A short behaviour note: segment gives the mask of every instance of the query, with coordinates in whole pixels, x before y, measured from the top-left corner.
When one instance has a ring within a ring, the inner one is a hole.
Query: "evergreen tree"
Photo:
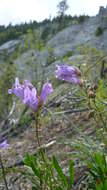
[[[61,29],[64,27],[65,23],[65,18],[64,20],[65,14],[65,13],[68,9],[69,7],[67,3],[67,0],[63,0],[61,1],[60,1],[58,5],[57,4],[59,18],[59,22],[61,25],[60,24]]]

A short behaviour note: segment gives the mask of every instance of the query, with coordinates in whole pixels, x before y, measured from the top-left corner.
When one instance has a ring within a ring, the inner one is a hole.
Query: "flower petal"
[[[15,88],[19,86],[19,80],[16,76],[15,81],[15,85],[14,83]]]
[[[0,144],[0,149],[6,148],[9,147],[9,143],[8,145],[7,140],[5,140],[1,143]]]
[[[34,88],[34,87],[31,83],[30,81],[26,80],[24,80],[23,83],[24,87]]]
[[[53,91],[53,89],[51,83],[48,82],[44,84],[42,90],[40,97],[40,102],[43,103],[44,103],[44,102],[47,98]]]
[[[37,92],[35,88],[30,89],[29,87],[26,87],[24,91],[24,104],[27,104],[33,111],[37,111],[38,105],[39,99],[38,101]]]
[[[11,94],[13,93],[14,94],[22,100],[23,100],[24,96],[24,86],[20,84],[19,85],[19,80],[17,77],[15,80],[15,83],[13,88],[8,90],[8,93]]]
[[[8,91],[8,94],[12,94],[13,92],[12,88],[11,90],[10,88]]]
[[[81,72],[80,72],[78,68],[71,66],[63,65],[59,66],[58,64],[56,72],[56,78],[57,78],[61,80],[76,84],[80,84],[80,79],[78,78],[78,74],[79,76]]]
[[[62,65],[61,66],[57,65],[57,68],[56,75],[60,76],[58,75],[67,75],[72,76],[73,74],[77,74],[77,68],[72,66]]]

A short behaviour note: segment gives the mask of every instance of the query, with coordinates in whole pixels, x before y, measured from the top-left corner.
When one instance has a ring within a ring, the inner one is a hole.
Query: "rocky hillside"
[[[51,64],[47,62],[51,62],[52,66],[55,59],[59,60],[59,61],[63,59],[64,56],[68,56],[71,57],[80,53],[78,50],[80,46],[81,47],[87,46],[92,48],[96,48],[99,50],[103,51],[106,56],[107,50],[107,23],[102,21],[102,20],[106,20],[107,13],[106,12],[104,8],[104,12],[105,16],[102,16],[101,10],[100,10],[98,15],[94,17],[91,17],[87,19],[83,23],[79,24],[75,24],[70,26],[59,32],[55,35],[49,40],[47,42],[44,49],[39,52],[35,49],[29,48],[31,49],[26,51],[26,50],[22,53],[18,57],[14,62],[19,66],[19,71],[20,69],[26,73],[24,77],[28,76],[29,78],[30,74],[27,73],[30,72],[31,67],[30,64],[35,65],[38,60],[43,64],[41,65],[46,65]],[[5,51],[7,54],[7,56],[13,52],[17,46],[22,47],[24,42],[24,41],[21,36],[21,40],[16,40],[10,41],[0,46],[0,57],[2,57],[2,55]],[[101,28],[102,30],[101,35],[99,31]],[[49,57],[49,56],[51,56],[50,59],[52,60],[48,61]]]

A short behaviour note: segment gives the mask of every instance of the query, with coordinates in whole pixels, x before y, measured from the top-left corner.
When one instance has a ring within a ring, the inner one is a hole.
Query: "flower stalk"
[[[39,121],[40,109],[39,107],[38,111],[35,116],[35,128],[37,141],[41,156],[46,168],[47,168],[49,172],[50,170],[50,168],[45,157],[45,155],[43,149],[41,145],[41,142],[39,136],[39,131],[38,131],[40,126],[39,125]],[[50,186],[50,190],[53,190],[52,185],[52,183],[50,173],[47,174],[49,174]],[[41,190],[42,190],[42,181],[40,181]]]
[[[39,135],[39,130],[38,132],[39,126],[39,118],[40,108],[36,114],[35,121],[35,125],[36,135],[38,146],[40,150],[41,155],[44,162],[45,164],[46,162],[43,150],[42,149],[40,140]]]

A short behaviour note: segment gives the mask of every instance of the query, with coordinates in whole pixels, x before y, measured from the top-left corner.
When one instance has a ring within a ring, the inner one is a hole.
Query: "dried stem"
[[[6,177],[4,166],[2,161],[1,154],[0,156],[0,163],[2,171],[4,181],[6,189],[6,190],[10,190],[8,188]]]

